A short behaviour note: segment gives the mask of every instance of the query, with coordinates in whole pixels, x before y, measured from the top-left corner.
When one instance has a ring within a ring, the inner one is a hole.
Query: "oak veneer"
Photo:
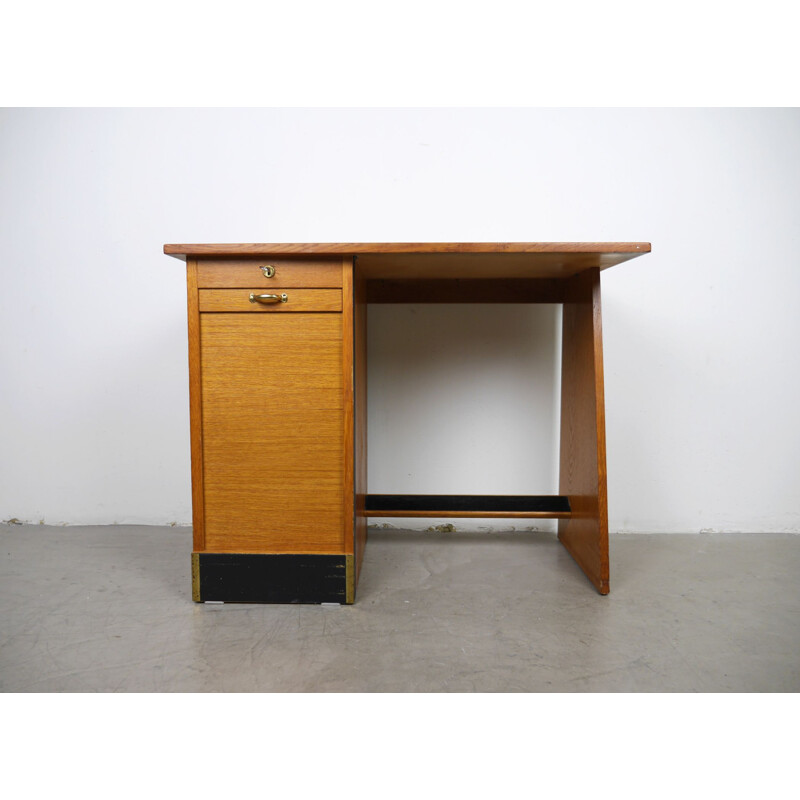
[[[379,280],[471,280],[530,279],[567,278],[591,268],[606,269],[638,256],[642,252],[595,252],[550,250],[531,252],[437,252],[420,254],[401,252],[376,253],[357,256],[357,266],[368,281]]]
[[[267,287],[253,287],[246,289],[199,289],[199,312],[206,312],[281,313],[311,312],[342,312],[342,291],[338,289],[321,289],[289,288],[279,285]],[[258,295],[267,294],[287,294],[287,301],[270,304],[251,302],[249,298],[251,293]]]
[[[203,447],[205,552],[346,553],[343,503],[344,471],[343,439],[342,320],[339,314],[278,314],[267,317],[249,314],[201,313]]]
[[[253,602],[352,602],[363,561],[369,515],[558,518],[560,540],[602,595],[609,591],[608,537],[600,284],[600,271],[651,251],[648,242],[614,243],[471,243],[164,245],[164,252],[186,260],[189,349],[194,551],[192,561],[193,599]],[[523,511],[501,498],[441,498],[441,509],[431,497],[398,497],[399,507],[371,508],[367,488],[367,429],[366,318],[368,302],[557,302],[563,304],[562,395],[559,497],[514,499],[530,506]],[[249,302],[249,293],[290,294],[289,303],[263,306]],[[274,274],[265,275],[261,266],[274,266]]]
[[[289,288],[303,287],[310,288],[340,288],[342,284],[342,257],[330,257],[298,258],[229,258],[203,259],[198,266],[197,285],[201,288],[218,288],[261,287],[263,292],[276,285]],[[261,267],[271,267],[274,272],[271,277],[267,277]]]
[[[198,305],[197,274],[197,260],[187,259],[187,312],[188,334],[191,462],[193,524],[193,551],[202,551],[205,545],[203,469],[202,448],[202,398],[201,383],[200,319]]]
[[[600,285],[599,271],[595,269],[574,277],[568,283],[562,318],[562,368],[560,466],[560,494],[568,497],[572,511],[571,517],[559,521],[558,534],[561,541],[601,594],[609,593],[608,529],[603,366]]]
[[[450,279],[375,279],[368,282],[367,303],[562,303],[564,299],[564,283],[562,279],[544,278]]]
[[[435,243],[299,243],[221,244],[164,244],[164,253],[181,258],[192,256],[299,255],[332,255],[361,256],[367,254],[486,254],[490,255],[522,253],[527,254],[549,253],[586,255],[627,254],[631,257],[650,252],[651,244],[644,242],[534,242],[488,243],[439,242]]]

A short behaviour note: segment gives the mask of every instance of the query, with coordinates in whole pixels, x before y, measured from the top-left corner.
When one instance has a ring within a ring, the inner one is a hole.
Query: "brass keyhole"
[[[260,268],[266,278],[270,278],[274,277],[275,273],[275,267],[270,265],[271,266],[261,266]]]

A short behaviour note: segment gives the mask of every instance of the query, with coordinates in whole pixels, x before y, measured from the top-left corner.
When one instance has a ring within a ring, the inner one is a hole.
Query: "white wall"
[[[183,264],[160,253],[164,242],[651,240],[654,253],[604,272],[603,287],[610,529],[628,531],[800,531],[799,313],[800,113],[796,110],[42,110],[0,111],[0,444],[0,518],[52,523],[187,523],[190,519],[186,330]],[[370,478],[376,491],[556,491],[557,428],[549,421],[556,404],[557,312],[550,308],[372,307],[369,316],[373,359]],[[439,349],[422,350],[419,330],[441,333]],[[391,345],[395,330],[407,331],[416,328],[402,345]],[[487,380],[474,380],[471,353]],[[455,365],[443,354],[466,353]]]

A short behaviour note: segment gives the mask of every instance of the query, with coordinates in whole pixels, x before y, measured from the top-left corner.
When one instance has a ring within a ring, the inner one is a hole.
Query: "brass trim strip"
[[[200,572],[199,553],[192,553],[191,560],[192,590],[192,600],[195,602],[202,602],[200,590]]]

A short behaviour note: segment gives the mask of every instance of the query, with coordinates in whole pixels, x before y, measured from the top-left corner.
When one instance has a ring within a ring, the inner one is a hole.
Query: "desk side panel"
[[[187,304],[190,419],[193,543],[193,550],[202,551],[205,547],[204,508],[202,410],[200,324],[198,298],[198,265],[196,259],[187,259]]]
[[[559,520],[559,539],[601,594],[609,593],[608,525],[601,311],[599,270],[595,269],[572,278],[568,283],[563,310],[560,470],[560,494],[568,497],[572,513],[569,518]]]
[[[351,261],[353,273],[354,339],[353,344],[355,389],[354,394],[355,456],[355,546],[356,582],[360,573],[366,547],[368,519],[366,515],[367,479],[367,281]]]

